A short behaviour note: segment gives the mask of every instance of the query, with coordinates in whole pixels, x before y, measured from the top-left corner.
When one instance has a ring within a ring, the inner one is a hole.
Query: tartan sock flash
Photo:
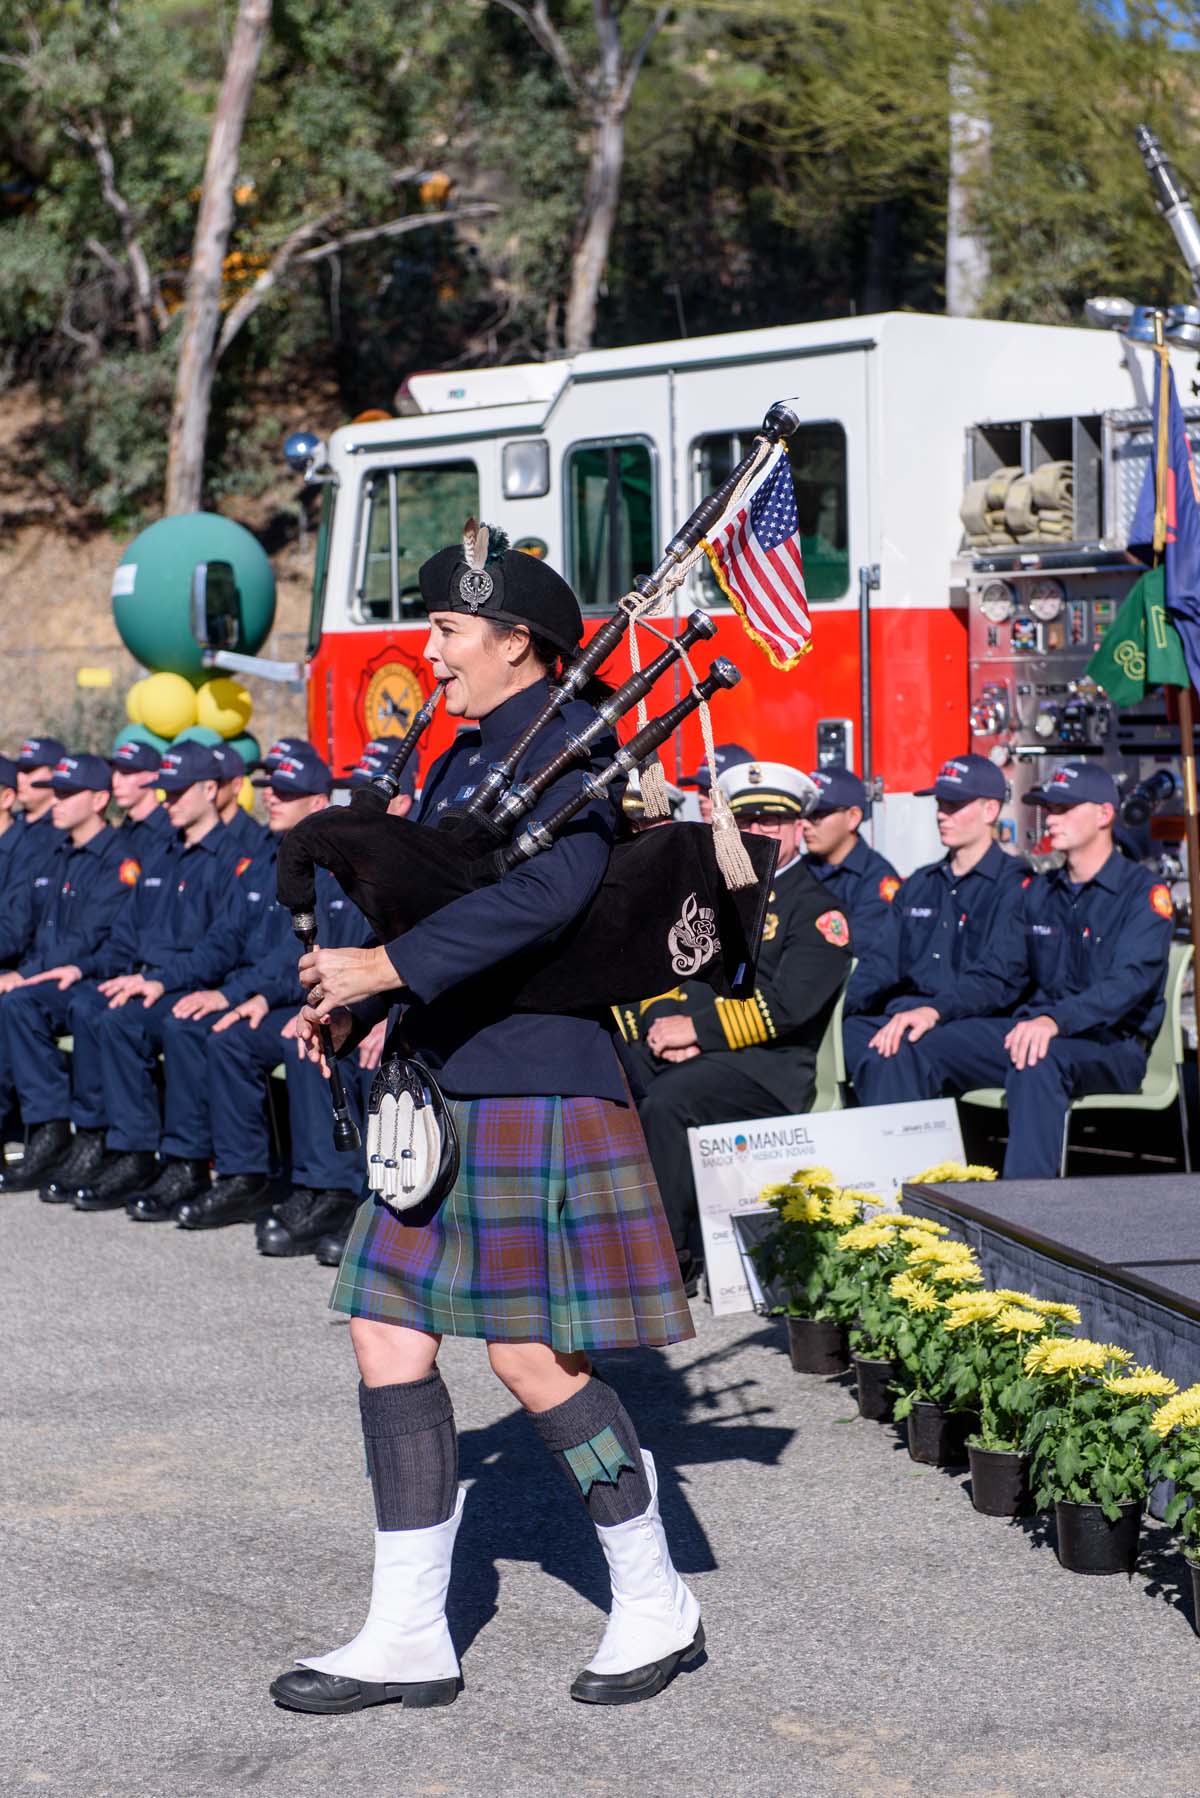
[[[458,1446],[451,1397],[437,1368],[428,1376],[418,1381],[371,1387],[359,1382],[360,1411],[368,1466],[373,1489],[378,1529],[382,1531],[425,1529],[446,1522],[454,1512],[458,1479]]]
[[[534,1427],[560,1467],[582,1495],[592,1521],[600,1527],[623,1523],[646,1512],[651,1496],[635,1428],[616,1393],[601,1378],[593,1377],[570,1399],[547,1411],[529,1414]]]

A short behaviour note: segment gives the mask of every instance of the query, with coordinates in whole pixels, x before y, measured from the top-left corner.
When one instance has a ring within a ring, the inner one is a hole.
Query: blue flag
[[[1166,507],[1167,534],[1164,554],[1166,610],[1178,628],[1193,686],[1200,688],[1200,490],[1187,439],[1185,422],[1176,389],[1173,371],[1169,371]],[[1160,385],[1156,380],[1154,398],[1153,449],[1130,532],[1129,550],[1148,563],[1152,556],[1156,494],[1156,461]]]

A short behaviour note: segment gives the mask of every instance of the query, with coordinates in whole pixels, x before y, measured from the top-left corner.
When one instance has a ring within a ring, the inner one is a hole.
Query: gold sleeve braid
[[[632,1043],[640,1040],[639,1016],[633,1007],[613,1005],[611,1010],[621,1036],[625,1042]]]
[[[735,1050],[766,1043],[778,1034],[761,989],[756,989],[752,997],[742,1001],[718,997],[715,1001],[717,1017],[730,1049]]]

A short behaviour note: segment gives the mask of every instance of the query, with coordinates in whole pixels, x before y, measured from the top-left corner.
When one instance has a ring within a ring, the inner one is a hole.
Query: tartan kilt
[[[542,1341],[558,1351],[661,1345],[689,1338],[695,1333],[636,1107],[592,1097],[525,1096],[448,1100],[460,1138],[461,1162],[457,1184],[438,1206],[416,1208],[401,1220],[371,1196],[357,1212],[330,1299],[331,1308],[357,1316],[439,1333],[505,1342]]]

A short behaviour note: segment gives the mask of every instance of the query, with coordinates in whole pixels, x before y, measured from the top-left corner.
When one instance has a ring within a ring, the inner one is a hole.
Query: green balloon
[[[195,725],[186,728],[172,740],[171,747],[190,741],[211,747],[219,746],[224,740],[219,733],[209,727]]]
[[[240,735],[228,740],[228,746],[238,752],[248,767],[261,759],[261,751],[258,741],[249,733]]]
[[[157,735],[144,726],[137,724],[129,724],[120,731],[114,739],[112,753],[114,754],[126,743],[137,743],[146,744],[157,750],[160,754],[169,747],[167,740]]]
[[[155,672],[173,672],[199,683],[213,677],[214,670],[204,667],[201,647],[192,634],[192,580],[197,564],[227,563],[237,590],[237,634],[229,647],[241,653],[255,654],[270,633],[275,613],[275,582],[270,562],[259,541],[244,527],[218,514],[199,513],[161,519],[140,533],[126,550],[112,580],[113,615],[120,637],[135,659]],[[210,589],[215,591],[219,583],[210,579]]]

